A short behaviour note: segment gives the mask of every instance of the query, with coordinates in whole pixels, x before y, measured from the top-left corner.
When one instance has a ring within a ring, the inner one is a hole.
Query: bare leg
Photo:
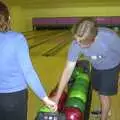
[[[100,95],[101,109],[102,109],[101,120],[107,120],[108,119],[108,115],[111,105],[111,97],[110,96]]]

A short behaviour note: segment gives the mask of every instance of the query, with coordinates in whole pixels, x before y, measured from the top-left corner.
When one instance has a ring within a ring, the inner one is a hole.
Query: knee
[[[110,103],[111,99],[111,97],[110,96],[100,95],[100,100],[102,104],[107,105]]]

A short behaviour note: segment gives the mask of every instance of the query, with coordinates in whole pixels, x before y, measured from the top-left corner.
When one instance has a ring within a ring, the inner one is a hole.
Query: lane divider
[[[52,40],[53,40],[57,37],[67,33],[69,31],[64,31],[62,32],[57,34],[53,36],[51,36],[47,38],[42,40],[38,43],[31,46],[30,49],[32,49],[39,46],[40,45]]]
[[[65,40],[60,41],[58,44],[53,47],[49,49],[45,52],[41,55],[43,56],[47,56],[46,57],[50,56],[54,56],[64,47],[72,41],[68,40],[64,39]]]

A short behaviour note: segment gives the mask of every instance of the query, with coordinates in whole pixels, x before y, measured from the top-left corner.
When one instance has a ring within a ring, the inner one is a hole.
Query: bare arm
[[[56,97],[56,101],[58,101],[62,93],[70,78],[75,67],[76,63],[76,61],[72,62],[74,61],[67,61],[66,65],[65,66],[64,70],[62,74],[58,88],[58,89]]]
[[[20,67],[21,73],[23,74],[24,78],[24,79],[26,83],[32,90],[37,96],[40,99],[49,107],[56,111],[57,107],[56,103],[50,100],[47,95],[45,90],[40,79],[37,74],[32,64],[31,59],[29,53],[29,51],[26,39],[22,36],[21,37],[18,41],[20,43],[16,43],[17,45],[15,46],[17,46],[16,50],[18,63]]]
[[[73,41],[68,52],[68,56],[66,64],[61,77],[58,88],[56,95],[54,98],[54,99],[58,104],[59,98],[60,98],[62,93],[70,78],[74,69],[79,56],[81,54],[80,47],[75,41]]]

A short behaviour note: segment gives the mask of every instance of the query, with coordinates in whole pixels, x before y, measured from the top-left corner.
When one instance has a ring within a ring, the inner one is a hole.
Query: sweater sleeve
[[[27,42],[24,36],[22,34],[20,38],[18,41],[17,43],[16,41],[17,47],[17,56],[19,64],[24,76],[25,80],[28,85],[37,96],[41,99],[46,96],[46,93],[38,76],[37,73],[36,73],[34,68],[33,68],[29,53],[29,50]]]

